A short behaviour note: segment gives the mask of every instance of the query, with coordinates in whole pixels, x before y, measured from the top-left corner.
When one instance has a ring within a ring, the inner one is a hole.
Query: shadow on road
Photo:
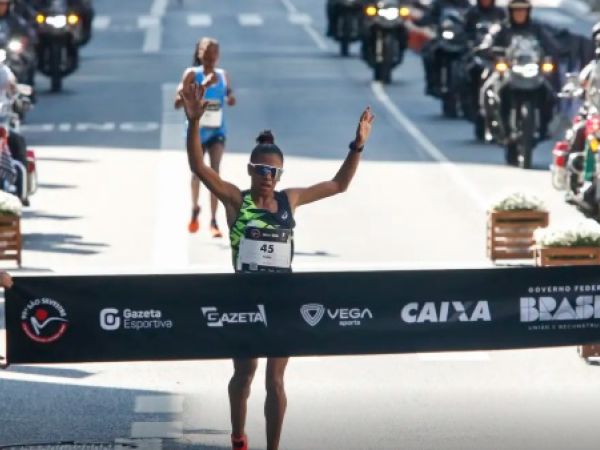
[[[86,255],[94,255],[100,253],[101,249],[107,248],[109,244],[82,241],[82,237],[79,235],[54,233],[30,233],[23,235],[23,246],[24,250],[29,250],[56,253]]]
[[[22,215],[22,219],[45,219],[61,221],[70,220],[78,220],[83,218],[80,216],[75,216],[54,214],[44,213],[43,211],[29,210],[25,210]]]

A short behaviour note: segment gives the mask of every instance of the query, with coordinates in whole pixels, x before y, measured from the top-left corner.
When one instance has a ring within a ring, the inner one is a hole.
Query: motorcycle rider
[[[33,51],[28,49],[33,49],[35,45],[37,37],[35,30],[24,18],[15,11],[13,0],[0,0],[0,29],[3,29],[8,37],[19,37],[27,39],[23,55],[28,62],[26,67],[29,67],[26,73],[19,73],[19,81],[33,86],[35,73],[35,55]]]
[[[440,87],[440,74],[441,68],[439,62],[436,57],[436,51],[438,38],[435,38],[425,44],[421,51],[426,79],[426,94],[436,96],[438,95]],[[448,8],[458,9],[463,11],[469,8],[470,4],[469,0],[433,0],[430,11],[421,18],[413,22],[418,26],[433,26],[438,27],[443,11]]]
[[[553,58],[556,62],[562,51],[561,45],[544,26],[533,22],[531,18],[531,12],[532,6],[529,0],[510,0],[508,7],[508,20],[490,32],[485,38],[479,49],[484,54],[488,53],[489,57],[493,58],[492,49],[497,48],[508,49],[514,37],[519,36],[533,36],[540,45],[545,56]],[[480,92],[480,105],[483,113],[485,94],[489,89],[497,90],[500,100],[503,129],[506,130],[510,108],[510,102],[508,98],[508,93],[501,82],[499,73],[494,72],[485,81]],[[543,140],[546,137],[549,123],[552,118],[556,101],[554,93],[550,93],[545,89],[540,91],[541,99],[540,136]],[[558,83],[555,79],[553,84]]]
[[[484,22],[497,23],[504,21],[506,17],[504,9],[497,7],[494,0],[477,0],[477,3],[468,9],[465,15],[465,30],[470,41],[475,41],[477,37],[477,24]]]
[[[342,5],[340,0],[327,0],[326,6],[327,24],[327,28],[326,35],[329,37],[333,37],[337,21],[340,14],[340,10]],[[368,0],[354,0],[360,6],[365,6],[372,2]]]

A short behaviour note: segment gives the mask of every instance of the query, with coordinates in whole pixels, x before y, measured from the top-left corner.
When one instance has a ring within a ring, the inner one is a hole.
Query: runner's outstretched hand
[[[204,99],[204,95],[208,86],[214,84],[216,80],[215,74],[209,74],[200,85],[196,81],[194,72],[190,71],[184,77],[180,94],[186,115],[189,121],[200,119],[206,110],[207,103]]]
[[[369,105],[362,113],[357,127],[356,134],[355,143],[358,148],[363,147],[368,139],[371,132],[372,127],[372,123],[375,117],[372,112]]]

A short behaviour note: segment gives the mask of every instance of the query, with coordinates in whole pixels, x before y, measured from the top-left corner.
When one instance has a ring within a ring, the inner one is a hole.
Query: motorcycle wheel
[[[476,114],[474,118],[474,132],[476,140],[481,141],[481,142],[485,141],[485,120],[481,114]]]
[[[350,45],[349,41],[344,38],[342,38],[342,40],[340,42],[340,54],[342,57],[346,57],[349,56],[349,45]]]
[[[458,116],[457,105],[456,97],[451,93],[447,93],[442,96],[442,112],[445,117],[451,118],[455,118]]]
[[[52,92],[58,92],[62,90],[62,76],[60,66],[61,49],[59,45],[54,45],[51,47],[50,62],[50,67],[51,89]]]
[[[532,155],[535,139],[535,119],[533,106],[530,102],[526,102],[521,105],[520,112],[520,134],[517,145],[518,153],[518,166],[523,169],[531,169]]]
[[[507,164],[512,166],[516,166],[518,161],[518,151],[517,146],[516,144],[511,142],[512,143],[507,143],[505,149],[505,160]]]

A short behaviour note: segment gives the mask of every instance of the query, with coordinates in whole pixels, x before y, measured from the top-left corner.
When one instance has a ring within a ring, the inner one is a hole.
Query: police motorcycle
[[[432,51],[436,52],[435,57],[438,61],[440,72],[440,88],[439,93],[442,104],[442,112],[445,117],[456,117],[458,114],[458,97],[455,89],[458,66],[460,58],[463,56],[467,49],[467,37],[465,32],[463,15],[459,9],[453,8],[445,8],[442,12],[438,28],[438,34],[435,47]]]
[[[531,167],[533,149],[540,137],[542,108],[544,107],[541,93],[553,95],[550,79],[555,70],[555,66],[551,59],[543,57],[540,43],[533,36],[515,36],[508,49],[494,48],[494,52],[497,56],[494,68],[496,77],[493,84],[483,94],[485,124],[495,141],[504,145],[506,162],[526,169]]]
[[[37,169],[35,152],[27,148],[25,139],[20,132],[20,121],[17,109],[28,103],[22,100],[28,98],[31,94],[31,87],[26,85],[17,85],[17,92],[15,96],[5,92],[0,92],[0,139],[1,151],[6,152],[2,156],[0,163],[4,168],[4,172],[12,175],[3,177],[0,188],[17,196],[26,207],[30,204],[29,198],[37,191],[38,184],[37,179]],[[0,60],[4,51],[0,50]],[[13,155],[21,155],[20,159]]]
[[[83,31],[81,19],[78,14],[69,9],[67,0],[52,0],[48,8],[43,9],[37,12],[36,16],[39,38],[37,49],[38,61],[38,69],[45,75],[51,79],[51,91],[56,92],[61,91],[63,78],[74,72],[78,68],[79,54],[77,43],[81,38]]]
[[[600,68],[596,67],[587,87],[587,92],[582,86],[576,74],[567,74],[567,82],[559,94],[560,98],[581,98],[585,93],[585,102],[580,108],[572,120],[572,124],[565,132],[564,139],[555,143],[552,152],[552,159],[551,170],[553,187],[558,190],[565,191],[565,201],[575,205],[583,212],[598,218],[600,210],[600,190],[598,186],[598,179],[600,175],[598,160],[598,149],[600,145]]]
[[[363,0],[335,0],[332,7],[336,9],[336,17],[332,32],[332,38],[339,42],[340,48],[340,56],[349,56],[349,47],[352,42],[359,41],[361,38],[363,14]]]
[[[0,49],[5,50],[5,59],[4,63],[8,65],[16,77],[19,82],[33,86],[36,68],[36,58],[35,49],[29,37],[24,35],[17,35],[12,33],[9,26],[6,22],[0,22]]]
[[[478,49],[486,35],[489,33],[494,25],[492,22],[482,21],[476,25],[475,35],[475,39],[468,43],[468,49],[456,64],[456,75],[454,78],[454,89],[458,97],[458,102],[465,118],[474,122],[479,119],[479,127],[476,126],[476,137],[480,140],[484,140],[484,129],[479,111],[479,95],[486,72],[492,68],[489,59],[485,58],[479,53]]]
[[[411,11],[409,7],[402,4],[397,0],[385,0],[364,7],[364,22],[362,42],[362,56],[366,63],[373,69],[375,81],[380,81],[384,83],[390,83],[392,70],[403,61],[405,51],[408,44],[408,32],[406,24],[410,17]]]

